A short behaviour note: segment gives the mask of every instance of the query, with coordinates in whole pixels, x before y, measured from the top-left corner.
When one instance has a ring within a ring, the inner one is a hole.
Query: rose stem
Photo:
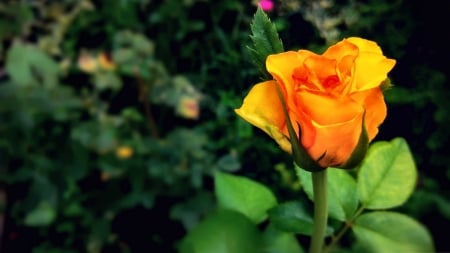
[[[328,210],[327,201],[327,169],[315,172],[312,172],[312,176],[314,197],[314,220],[313,231],[309,253],[318,253],[322,252],[323,247],[324,243],[325,231],[327,223]]]

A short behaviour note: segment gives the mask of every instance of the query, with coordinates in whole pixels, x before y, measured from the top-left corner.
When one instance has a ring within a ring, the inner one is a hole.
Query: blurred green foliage
[[[0,6],[0,166],[0,231],[2,252],[175,252],[179,241],[208,214],[218,215],[225,224],[238,214],[215,212],[214,177],[216,171],[235,173],[256,179],[271,188],[279,201],[297,199],[302,195],[289,157],[262,133],[236,117],[233,112],[251,86],[259,81],[259,72],[251,63],[247,46],[251,45],[250,24],[257,6],[250,1],[226,0],[219,1],[189,0],[52,1],[1,1]],[[438,2],[424,5],[419,1],[291,1],[275,1],[275,9],[268,14],[277,27],[286,50],[302,48],[319,51],[340,38],[355,35],[378,41],[386,55],[398,60],[391,77],[394,87],[385,94],[390,111],[377,139],[386,139],[402,135],[409,143],[419,169],[419,182],[415,192],[401,210],[423,222],[433,234],[437,251],[449,250],[442,227],[450,223],[450,191],[447,186],[450,175],[450,159],[447,152],[450,117],[447,66],[438,60],[446,42],[430,29],[443,23],[435,18],[444,11]],[[268,228],[264,236],[299,253],[290,236]],[[431,19],[424,18],[422,12],[437,13]],[[297,241],[306,239],[298,234]],[[239,217],[244,225],[249,221]]]

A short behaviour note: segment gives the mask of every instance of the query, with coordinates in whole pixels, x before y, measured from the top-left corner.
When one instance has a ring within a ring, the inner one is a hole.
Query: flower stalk
[[[327,223],[328,213],[327,190],[327,169],[319,171],[312,172],[312,176],[314,197],[314,221],[313,232],[310,246],[309,253],[321,253],[323,249],[324,243],[325,234]]]

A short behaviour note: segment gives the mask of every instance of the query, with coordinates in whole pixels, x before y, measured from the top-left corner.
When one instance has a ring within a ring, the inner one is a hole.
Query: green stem
[[[325,230],[327,225],[328,212],[327,199],[327,169],[315,172],[312,172],[312,176],[314,197],[314,224],[313,231],[309,253],[321,253],[324,245]]]
[[[328,246],[327,245],[323,251],[323,253],[327,253],[331,251],[333,247],[337,244],[342,237],[352,226],[354,221],[365,209],[364,205],[363,207],[362,205],[355,213],[352,218],[346,221],[344,226],[337,235],[332,238],[331,242]]]

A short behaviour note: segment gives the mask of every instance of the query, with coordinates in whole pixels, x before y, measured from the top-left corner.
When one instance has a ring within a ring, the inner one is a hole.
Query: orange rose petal
[[[350,76],[353,74],[353,67],[355,62],[356,56],[352,55],[349,55],[342,57],[338,63],[338,67],[337,65],[339,75],[342,81],[345,77]]]
[[[354,65],[356,58],[357,57],[352,55],[348,55],[342,58],[341,59],[339,63],[338,61],[338,75],[341,82],[341,85],[335,89],[334,88],[334,93],[336,93],[341,96],[345,96],[349,94],[352,88],[351,85],[354,79],[353,75],[354,71]]]
[[[352,86],[353,89],[349,92],[368,90],[379,86],[387,77],[388,72],[395,66],[396,60],[388,59],[382,55],[375,54],[369,53],[362,53],[356,60],[355,71],[354,75],[355,75]]]
[[[316,54],[309,51],[303,50],[297,51],[299,52],[290,51],[278,54],[268,56],[266,62],[266,67],[269,73],[270,73],[287,89],[288,97],[290,96],[295,88],[295,82],[293,76],[295,69],[299,67],[303,67],[303,61],[307,58]],[[317,89],[321,88],[319,86]]]
[[[284,80],[286,84],[291,81],[290,77],[291,77],[293,70],[301,63],[301,59],[299,59],[300,55],[296,52],[292,51],[288,51],[282,53],[273,55],[269,55],[266,60],[266,67],[268,71],[272,74],[276,74],[277,76],[284,77],[288,77]]]
[[[349,55],[353,56],[357,55],[359,51],[357,46],[347,40],[344,40],[334,45],[329,47],[323,54],[323,56],[324,56],[331,59],[337,59],[338,61],[343,58]]]
[[[296,105],[294,104],[292,99],[291,99],[294,95],[296,87],[296,83],[293,78],[295,68],[299,67],[304,58],[312,54],[312,53],[307,51],[301,52],[288,51],[283,53],[273,55],[269,55],[266,60],[266,67],[268,71],[278,82],[282,90],[285,95],[287,107],[291,110],[296,114],[298,114]]]
[[[356,115],[362,114],[364,110],[362,106],[357,103],[353,100],[347,97],[330,97],[303,91],[302,92],[298,92],[296,97],[298,104],[302,107],[304,112],[311,117],[311,119],[321,125],[329,125],[336,124],[349,121],[353,119]]]
[[[347,84],[351,81],[354,67],[354,63],[359,51],[357,47],[353,44],[346,40],[342,40],[344,41],[339,42],[335,45],[327,49],[323,55],[328,58],[337,59],[337,73],[342,85],[335,90],[342,95],[346,95],[350,90],[350,85]]]
[[[381,55],[383,54],[381,49],[376,42],[371,41],[357,37],[351,37],[344,40],[347,41],[353,44],[358,47],[360,55],[362,53],[372,53],[376,54]]]
[[[241,107],[235,111],[238,115],[251,124],[261,129],[274,139],[280,146],[284,150],[290,153],[291,151],[291,145],[288,138],[283,132],[286,123],[281,104],[275,87],[276,83],[275,81],[267,81],[258,84],[253,87],[245,98]]]
[[[325,126],[314,123],[317,132],[315,141],[313,145],[307,149],[308,152],[315,161],[324,154],[325,154],[323,158],[318,161],[319,165],[325,167],[342,165],[347,161],[358,142],[360,137],[363,117],[363,112],[351,120],[340,124],[330,125]]]
[[[372,141],[378,132],[378,128],[385,119],[387,115],[387,109],[382,92],[380,88],[373,88],[375,89],[368,90],[360,93],[356,93],[352,94],[352,98],[359,103],[363,104],[366,111],[365,118],[365,122],[367,133],[368,133],[369,141]]]
[[[337,63],[335,59],[329,59],[325,57],[317,55],[312,55],[307,58],[304,62],[305,67],[307,68],[309,72],[310,82],[314,84],[315,87],[318,87],[319,90],[323,91],[329,88],[326,81],[330,76],[337,76],[336,69]]]
[[[289,51],[282,53],[273,55],[269,55],[266,60],[266,67],[269,73],[271,73],[280,83],[288,94],[288,98],[293,92],[294,88],[292,84],[294,83],[292,76],[295,68],[299,66],[300,62],[299,55],[295,52]]]

